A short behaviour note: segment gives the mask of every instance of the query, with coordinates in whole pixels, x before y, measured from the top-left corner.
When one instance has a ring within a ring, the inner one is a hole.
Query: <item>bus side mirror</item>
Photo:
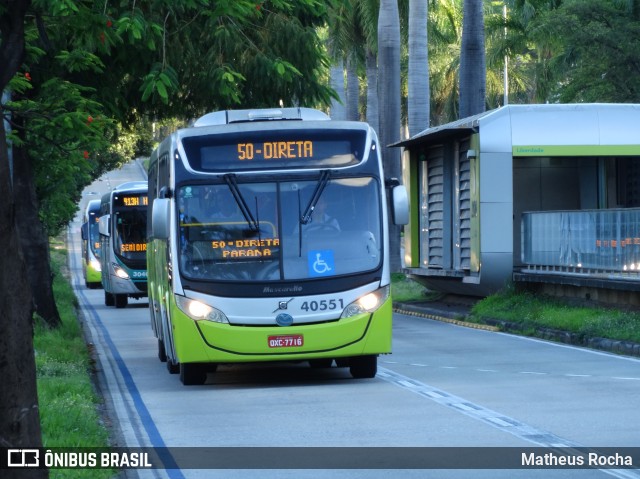
[[[170,207],[171,203],[169,199],[163,198],[158,198],[153,201],[152,208],[152,235],[154,239],[166,240],[169,238],[170,228]]]
[[[406,188],[404,185],[398,185],[392,188],[392,207],[393,223],[397,225],[405,225],[409,223],[409,207],[408,196]]]
[[[110,224],[110,215],[105,215],[100,218],[99,227],[99,234],[105,236],[110,236],[109,226]]]
[[[81,239],[84,240],[88,240],[88,223],[83,223],[81,227]]]

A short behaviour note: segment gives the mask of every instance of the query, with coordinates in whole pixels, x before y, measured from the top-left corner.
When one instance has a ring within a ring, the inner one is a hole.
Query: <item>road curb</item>
[[[500,330],[497,326],[485,324],[481,324],[469,322],[452,317],[425,310],[425,308],[404,303],[399,303],[394,306],[393,310],[397,313],[430,319],[470,328],[497,332]],[[456,315],[460,313],[452,313]]]
[[[640,344],[631,341],[617,340],[595,337],[588,337],[581,334],[541,327],[535,328],[533,335],[525,332],[529,330],[527,326],[503,320],[486,317],[481,318],[484,324],[465,321],[457,318],[462,317],[467,317],[468,312],[464,306],[453,308],[449,311],[442,311],[435,307],[422,304],[415,305],[408,303],[395,303],[393,309],[396,313],[425,318],[457,325],[464,327],[494,332],[503,332],[542,339],[564,344],[612,353],[620,355],[640,358]]]

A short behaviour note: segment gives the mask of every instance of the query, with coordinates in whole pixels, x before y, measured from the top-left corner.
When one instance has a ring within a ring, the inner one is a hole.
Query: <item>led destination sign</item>
[[[313,158],[313,141],[301,140],[299,141],[278,141],[259,143],[241,143],[237,145],[238,157],[239,161],[259,159],[265,160],[278,159],[288,159]]]
[[[325,130],[303,129],[305,130],[279,130],[257,131],[219,135],[203,135],[183,137],[182,142],[187,156],[187,160],[194,169],[206,171],[233,171],[245,169],[257,169],[338,167],[351,166],[363,161],[366,150],[366,131],[362,130],[337,129]]]
[[[119,195],[114,198],[114,206],[129,207],[138,207],[142,206],[144,207],[148,206],[148,197],[145,193],[144,195]]]
[[[121,253],[130,252],[146,252],[147,247],[146,243],[125,243],[121,245],[120,249]]]
[[[279,252],[280,241],[279,238],[265,238],[267,239],[254,240],[241,239],[226,241],[211,241],[211,249],[219,251],[219,256],[226,259],[234,259],[260,257],[270,257]]]

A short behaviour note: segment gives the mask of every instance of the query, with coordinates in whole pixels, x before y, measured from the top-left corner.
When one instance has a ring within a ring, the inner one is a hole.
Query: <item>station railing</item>
[[[640,208],[621,209],[529,212],[523,213],[521,225],[521,260],[528,272],[575,274],[620,279],[640,280]]]

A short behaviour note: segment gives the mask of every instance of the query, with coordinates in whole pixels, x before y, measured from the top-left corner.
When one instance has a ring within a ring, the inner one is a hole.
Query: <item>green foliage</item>
[[[62,320],[62,326],[54,330],[48,328],[38,321],[35,328],[34,345],[36,353],[36,368],[39,404],[44,447],[107,447],[109,443],[109,435],[101,420],[99,413],[100,400],[93,387],[90,376],[92,364],[76,314],[77,300],[69,282],[63,275],[63,271],[66,267],[66,252],[60,244],[54,244],[51,252],[54,275],[54,292]],[[51,478],[113,478],[114,470],[91,470],[75,469],[73,470],[52,470],[50,474]]]
[[[255,0],[148,2],[112,2],[99,4],[82,0],[33,0],[31,13],[37,21],[25,23],[26,57],[23,71],[15,75],[10,85],[13,96],[10,106],[17,126],[10,140],[16,145],[22,145],[34,161],[41,218],[52,235],[72,219],[82,188],[104,172],[136,156],[149,154],[153,144],[149,123],[141,120],[150,117],[159,122],[171,118],[193,118],[211,110],[235,107],[252,107],[299,104],[314,106],[329,103],[330,89],[324,85],[325,55],[314,28],[326,19],[326,3],[318,0],[281,0],[265,2]]]
[[[478,322],[482,322],[482,318],[489,318],[500,319],[516,323],[532,331],[536,328],[548,328],[572,332],[588,337],[599,337],[620,340],[627,340],[640,342],[640,313],[609,308],[590,306],[582,306],[568,303],[558,298],[536,295],[532,293],[517,291],[511,287],[477,302],[472,309],[472,315]]]
[[[394,302],[398,302],[425,301],[432,300],[442,295],[440,293],[428,291],[424,286],[406,277],[406,275],[402,273],[392,273],[391,281],[391,295]]]
[[[507,22],[503,20],[502,2],[491,2],[492,9],[487,18],[488,68],[492,63],[497,68],[503,68],[505,55],[509,57],[509,86],[511,103],[578,102],[640,102],[640,83],[638,72],[640,57],[640,12],[636,2],[615,0],[569,0],[559,1],[537,0],[511,0],[506,2],[508,13]]]
[[[33,160],[36,189],[40,205],[40,216],[48,231],[54,235],[70,221],[76,211],[81,191],[95,176],[114,166],[113,158],[104,154],[109,150],[116,131],[113,121],[103,116],[99,104],[89,98],[94,90],[55,77],[44,82],[33,90],[29,89],[26,95],[14,95],[15,100],[7,104],[22,121],[21,128],[15,128],[11,140],[14,144],[23,145]]]
[[[178,88],[178,82],[177,75],[174,69],[170,67],[164,67],[160,64],[155,64],[152,68],[151,72],[143,78],[143,82],[140,88],[142,92],[142,101],[145,102],[149,100],[156,92],[159,96],[161,101],[166,104],[169,100],[169,91],[174,90]]]
[[[561,47],[554,61],[558,82],[555,92],[560,102],[640,102],[640,12],[633,10],[631,3],[611,0],[566,0],[553,15],[546,15],[543,20],[550,35],[560,35]]]

